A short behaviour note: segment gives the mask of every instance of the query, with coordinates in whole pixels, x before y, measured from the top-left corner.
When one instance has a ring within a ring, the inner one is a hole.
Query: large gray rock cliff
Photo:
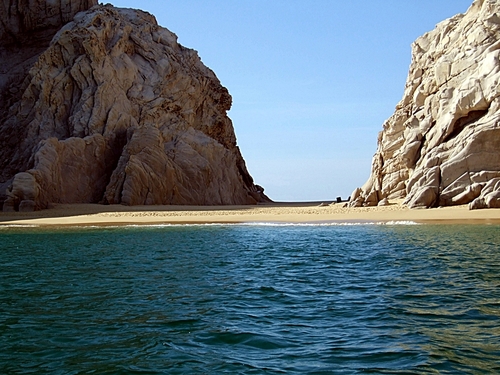
[[[437,25],[436,29],[417,39],[412,46],[412,60],[403,99],[397,106],[394,115],[386,121],[378,140],[378,148],[373,159],[371,176],[363,187],[354,191],[351,197],[350,206],[375,205],[383,199],[405,198],[405,203],[411,208],[455,205],[470,203],[470,208],[500,207],[500,2],[493,0],[476,0],[465,14],[460,14]]]
[[[5,189],[4,210],[43,208],[50,203],[82,203],[93,202],[134,205],[151,204],[188,204],[207,205],[230,204],[253,204],[268,200],[261,187],[254,184],[237,145],[234,130],[227,113],[231,106],[231,97],[212,71],[203,65],[196,52],[178,45],[176,35],[159,26],[153,16],[142,11],[99,5],[94,1],[34,1],[28,12],[15,2],[4,0],[0,5],[4,7],[0,32],[0,150],[0,192]]]

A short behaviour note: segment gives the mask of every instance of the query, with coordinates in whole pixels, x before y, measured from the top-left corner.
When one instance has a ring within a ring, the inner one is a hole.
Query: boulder
[[[15,177],[11,186],[6,190],[7,198],[3,205],[3,210],[9,212],[14,210],[18,212],[21,201],[30,201],[37,202],[39,195],[39,186],[35,178],[32,174],[25,172],[19,172]]]
[[[378,206],[382,207],[385,206],[389,206],[390,204],[389,200],[386,198],[384,198],[378,202]]]
[[[366,206],[370,207],[371,206],[377,206],[379,201],[378,196],[378,192],[376,191],[371,191],[364,199],[364,201],[363,205]]]
[[[359,207],[363,207],[364,199],[364,198],[365,197],[361,196],[356,197],[358,198],[352,199],[347,203],[345,204],[349,207],[353,207],[354,208]]]
[[[486,195],[485,195],[484,199],[485,203],[488,208],[500,208],[500,191],[495,191]]]
[[[436,202],[438,195],[436,187],[430,186],[425,186],[417,191],[413,196],[412,194],[411,199],[406,201],[409,208],[426,208],[433,207]]]
[[[31,212],[35,211],[36,207],[35,201],[31,200],[24,200],[20,202],[19,207],[19,212]]]
[[[493,178],[485,184],[477,198],[474,199],[469,205],[469,209],[498,208],[500,208],[500,178]]]

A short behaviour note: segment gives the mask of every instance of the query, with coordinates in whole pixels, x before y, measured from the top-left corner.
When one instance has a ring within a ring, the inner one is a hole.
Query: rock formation
[[[196,52],[178,45],[176,35],[157,25],[155,17],[142,11],[98,5],[96,0],[64,1],[31,1],[27,9],[20,2],[3,0],[0,30],[0,172],[0,202],[5,210],[27,210],[44,208],[50,203],[87,203],[94,202],[131,205],[176,204],[214,205],[221,204],[253,204],[268,200],[261,187],[253,184],[237,145],[233,127],[227,113],[231,106],[231,97],[212,71],[203,65]]]
[[[385,122],[378,139],[378,148],[373,159],[371,176],[362,188],[354,190],[351,199],[350,206],[376,205],[383,199],[405,198],[405,203],[411,208],[455,205],[471,203],[470,208],[500,207],[500,2],[493,0],[476,0],[465,14],[460,14],[437,25],[435,29],[416,40],[412,47],[412,61],[403,98],[396,108],[394,115]]]
[[[0,9],[2,16],[0,20],[0,39],[3,44],[40,42],[40,38],[47,41],[47,37],[51,38],[63,25],[72,20],[77,13],[88,9],[97,4],[97,0],[69,0],[64,1],[58,0],[30,0],[29,2],[21,0],[0,0]]]

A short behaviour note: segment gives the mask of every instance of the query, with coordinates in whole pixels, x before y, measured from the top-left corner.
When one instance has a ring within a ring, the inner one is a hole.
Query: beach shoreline
[[[399,202],[383,207],[364,207],[356,208],[344,207],[345,203],[334,204],[317,202],[283,202],[252,206],[137,206],[82,204],[55,204],[49,209],[27,213],[11,212],[0,212],[0,226],[39,226],[44,227],[67,226],[112,226],[186,224],[250,224],[254,223],[299,224],[408,223],[435,224],[500,224],[500,209],[469,210],[467,205],[428,209],[409,209]]]

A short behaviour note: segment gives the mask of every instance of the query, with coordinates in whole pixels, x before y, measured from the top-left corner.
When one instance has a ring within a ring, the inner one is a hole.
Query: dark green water
[[[500,373],[500,226],[412,226],[408,225],[310,226],[187,226],[49,230],[0,227],[0,374],[425,374],[471,374]]]

